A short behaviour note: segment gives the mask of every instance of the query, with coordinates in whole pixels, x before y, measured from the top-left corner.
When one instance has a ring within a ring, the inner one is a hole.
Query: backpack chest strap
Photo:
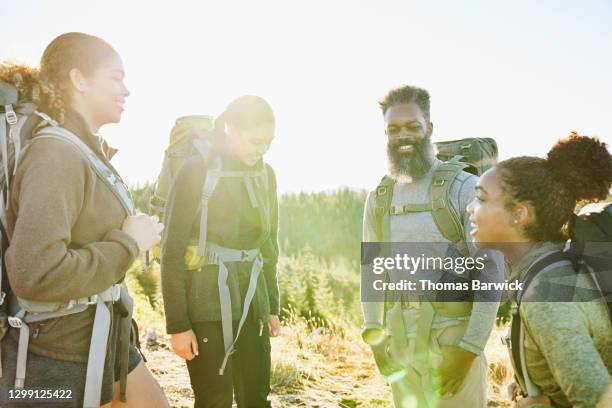
[[[414,204],[409,204],[394,206],[390,206],[389,211],[389,215],[404,215],[412,213],[425,212],[432,212],[432,207],[431,203],[412,203]]]

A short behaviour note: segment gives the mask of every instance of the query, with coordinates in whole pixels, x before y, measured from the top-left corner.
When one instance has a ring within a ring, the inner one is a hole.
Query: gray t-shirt
[[[481,354],[489,337],[497,314],[498,302],[481,302],[476,291],[471,317],[447,317],[436,314],[433,323],[434,328],[448,327],[469,319],[467,330],[458,346],[477,354]],[[436,225],[431,212],[416,212],[390,217],[390,242],[397,242],[452,243],[443,236]],[[472,257],[479,256],[479,251],[472,245],[469,233],[469,216],[466,211],[467,205],[474,199],[477,177],[462,171],[452,183],[449,196],[451,205],[460,216],[461,222],[464,227],[464,239],[457,246],[466,245]],[[394,187],[391,206],[399,206],[409,204],[420,204],[430,202],[430,188],[434,172],[443,163],[436,159],[427,175],[411,182],[397,182]],[[363,242],[378,242],[375,225],[375,199],[372,192],[367,198],[364,214],[363,227]],[[381,302],[362,302],[366,328],[382,326],[385,305]],[[484,269],[496,275],[486,279],[493,281],[499,280],[499,274],[503,272],[503,259],[497,252],[487,256],[492,265]],[[443,245],[432,245],[430,250],[439,252],[425,255],[444,257],[446,252]]]

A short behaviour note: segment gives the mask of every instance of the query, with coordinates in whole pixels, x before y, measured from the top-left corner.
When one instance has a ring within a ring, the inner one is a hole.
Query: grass
[[[345,189],[327,194],[292,194],[280,196],[280,234],[281,254],[278,267],[278,277],[281,290],[282,324],[282,336],[272,339],[271,399],[274,407],[389,407],[391,399],[389,387],[377,370],[370,349],[361,341],[360,328],[362,323],[358,272],[361,222],[365,193]],[[171,352],[169,339],[166,335],[158,267],[144,268],[140,260],[129,271],[126,279],[131,293],[135,298],[135,317],[139,323],[149,367],[164,389],[173,407],[192,407],[193,400],[185,363]],[[506,386],[511,380],[512,371],[506,351],[499,339],[505,329],[495,328],[485,351],[489,365],[489,406],[502,407],[511,406],[505,395]],[[146,212],[152,185],[132,189],[139,209]]]
[[[282,335],[272,339],[271,397],[274,407],[389,407],[391,399],[390,390],[384,379],[378,372],[369,348],[361,340],[358,296],[351,301],[342,297],[345,292],[358,291],[358,281],[347,279],[341,287],[336,287],[343,275],[351,272],[340,264],[330,264],[317,260],[311,253],[307,252],[299,256],[281,259],[279,266],[279,277],[283,291],[287,292],[294,279],[309,274],[319,274],[317,279],[311,278],[302,280],[301,293],[293,298],[287,296],[282,298],[284,303]],[[143,348],[150,369],[162,386],[173,407],[191,407],[194,402],[185,363],[171,352],[169,337],[165,333],[165,324],[159,284],[159,271],[156,265],[147,270],[139,260],[127,274],[126,281],[135,301],[134,315],[139,324]],[[489,368],[489,407],[509,407],[510,403],[505,396],[505,388],[511,380],[511,369],[506,351],[499,340],[506,328],[495,328],[486,349]],[[309,295],[314,314],[304,307],[296,307],[294,301],[305,302]],[[153,282],[142,286],[143,272]],[[313,292],[326,287],[325,295],[314,296]]]

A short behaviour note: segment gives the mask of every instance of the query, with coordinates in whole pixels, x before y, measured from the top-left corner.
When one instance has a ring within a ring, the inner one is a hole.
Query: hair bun
[[[595,201],[604,199],[608,196],[612,182],[612,158],[606,144],[595,137],[582,136],[573,131],[569,136],[558,141],[549,152],[547,158],[547,164],[552,172],[558,176],[569,192],[575,197],[576,201]]]

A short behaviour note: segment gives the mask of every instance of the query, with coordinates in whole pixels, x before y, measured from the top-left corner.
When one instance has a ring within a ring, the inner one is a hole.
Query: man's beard
[[[434,155],[434,150],[429,136],[418,141],[408,139],[394,139],[389,141],[387,145],[387,153],[389,161],[390,176],[398,181],[422,178],[430,169],[433,163]],[[413,145],[413,151],[409,153],[403,153],[398,150],[400,146]]]

